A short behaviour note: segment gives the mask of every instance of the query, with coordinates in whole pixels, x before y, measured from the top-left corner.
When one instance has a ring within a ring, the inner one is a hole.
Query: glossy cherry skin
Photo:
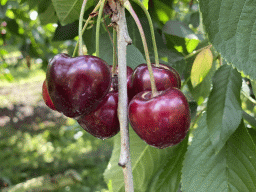
[[[46,85],[46,81],[44,80],[42,87],[42,91],[43,99],[46,105],[53,110],[56,110],[54,104],[53,104],[48,92],[47,86]]]
[[[152,64],[152,68],[154,76],[157,89],[157,91],[161,91],[170,88],[174,87],[179,88],[181,87],[181,80],[179,75],[177,71],[173,68],[163,64],[160,64],[160,67],[157,67],[156,64]],[[146,64],[140,64],[140,65],[136,67],[132,75],[132,87],[130,93],[131,97],[135,96],[138,93],[144,91],[151,91],[150,75]]]
[[[80,117],[77,120],[81,127],[92,135],[98,138],[102,139],[106,139],[111,137],[117,134],[120,130],[118,116],[117,117],[118,97],[118,92],[116,91],[110,91],[103,99],[101,103],[99,104],[95,110],[88,114]]]
[[[111,82],[111,75],[108,64],[100,58],[94,56],[88,55],[79,56],[73,58],[66,54],[58,54],[51,60],[48,66],[47,71],[47,84],[50,97],[57,111],[61,112],[65,115],[69,117],[77,117],[82,115],[87,114],[94,110],[101,101],[101,100],[108,92],[110,88]]]
[[[144,140],[148,144],[157,148],[164,148],[175,145],[181,142],[185,137],[189,129],[190,123],[190,114],[189,105],[186,98],[180,90],[176,88],[170,88],[166,90],[158,92],[158,96],[152,97],[152,91],[145,91],[138,94],[132,99],[129,105],[129,119],[132,127],[142,140]]]

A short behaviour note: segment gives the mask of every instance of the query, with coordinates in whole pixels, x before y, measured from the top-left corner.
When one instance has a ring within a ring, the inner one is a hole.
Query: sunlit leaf
[[[208,49],[203,49],[196,57],[193,64],[191,71],[191,82],[194,88],[195,87],[201,83],[206,76],[210,70],[212,66],[213,58],[212,52],[211,52],[210,48],[206,48]]]

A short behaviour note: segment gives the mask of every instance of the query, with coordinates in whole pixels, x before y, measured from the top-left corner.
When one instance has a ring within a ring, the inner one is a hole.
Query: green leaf
[[[188,53],[190,53],[195,50],[195,49],[198,45],[200,41],[195,39],[189,39],[185,38],[186,46]]]
[[[113,50],[112,43],[110,40],[108,33],[106,32],[107,33],[102,33],[100,36],[100,43],[101,41],[100,48],[100,58],[101,58],[106,61],[109,65],[112,65],[113,63]],[[139,50],[133,45],[128,45],[127,48],[127,65],[134,69],[137,65],[144,63],[146,63],[146,62],[143,56]]]
[[[256,148],[254,143],[243,123],[241,123],[239,127],[231,136],[218,154],[215,153],[214,147],[211,143],[206,121],[206,113],[200,119],[191,144],[188,148],[183,164],[182,175],[182,192],[206,192],[227,191],[225,192],[238,191],[249,192],[256,191]]]
[[[52,0],[52,2],[57,13],[57,15],[62,25],[65,25],[74,22],[74,21],[79,19],[79,17],[83,0]],[[94,4],[94,1],[88,1],[86,5],[85,11]]]
[[[249,128],[247,129],[255,145],[256,145],[256,130],[254,129]]]
[[[239,71],[243,71],[245,75],[249,75],[251,78],[256,80],[256,69],[255,65],[256,61],[256,31],[255,24],[256,16],[255,12],[256,8],[256,1],[234,0],[199,0],[200,10],[202,13],[203,22],[204,26],[209,38],[213,45],[216,49],[228,63],[232,63]]]
[[[200,84],[199,84],[195,87],[192,86],[191,79],[187,82],[189,83],[187,84],[190,91],[190,92],[195,100],[196,100],[198,105],[201,105],[204,101],[209,95],[211,90],[212,84],[212,78],[216,70],[216,62],[213,62],[213,65],[209,72]],[[192,57],[186,60],[187,61],[186,70],[187,72],[185,76],[186,79],[192,77],[190,76],[191,72],[192,66],[194,62],[195,57]]]
[[[192,30],[187,26],[180,21],[169,20],[164,26],[163,29],[163,33],[169,34],[170,35],[177,36],[183,38],[194,39],[198,39],[198,38]]]
[[[22,4],[26,2],[28,3],[30,9],[32,9],[36,7],[40,2],[41,1],[29,0],[21,0],[20,4],[21,3]]]
[[[75,38],[78,34],[78,21],[75,21],[75,22],[68,24],[64,26],[63,27],[60,23],[58,26],[55,31],[54,36],[52,40],[53,41],[62,41],[71,39]]]
[[[134,68],[143,63],[146,63],[146,60],[145,60],[143,55],[142,54],[136,47],[132,45],[128,45],[127,48],[127,65],[134,69]]]
[[[163,0],[154,0],[150,1],[151,5],[150,3],[151,6],[149,6],[149,12],[152,13],[153,19],[155,18],[156,21],[159,21],[160,26],[161,25],[166,23],[172,17],[173,11],[174,11],[172,7],[173,5],[173,0],[167,0],[169,1]]]
[[[199,54],[198,53],[194,61],[191,71],[191,82],[193,87],[195,87],[203,81],[203,80],[209,72],[212,67],[213,60],[213,56],[211,51],[210,48],[202,50]]]
[[[223,147],[230,136],[232,135],[239,125],[242,117],[242,113],[240,97],[240,93],[242,82],[241,75],[234,69],[229,65],[222,65],[216,72],[213,78],[213,88],[208,99],[207,108],[207,123],[211,141],[217,152]]]
[[[39,13],[39,18],[41,22],[42,25],[45,25],[49,23],[57,23],[58,21],[58,19],[55,11],[54,8],[53,4],[51,3],[46,9],[44,12]],[[67,31],[67,32],[71,33],[68,31]]]
[[[251,81],[252,89],[255,96],[256,94],[256,81]]]
[[[243,116],[244,120],[246,120],[255,130],[256,128],[256,119],[255,118],[244,111],[243,112]]]
[[[139,138],[132,128],[130,128],[130,146],[132,167],[134,184],[134,188],[136,192],[141,192],[146,191],[149,184],[151,180],[151,178],[155,176],[156,172],[172,158],[173,151],[177,146],[171,147],[164,149],[158,149],[148,145],[142,140]],[[123,173],[122,169],[118,164],[120,153],[120,133],[115,138],[114,148],[112,154],[111,158],[107,167],[104,173],[105,183],[112,183],[113,191],[117,192],[124,191],[124,186]]]
[[[188,136],[186,139],[175,148],[173,150],[171,154],[170,153],[170,158],[167,164],[160,169],[160,170],[156,175],[151,181],[152,183],[149,187],[147,191],[152,192],[177,192],[178,189],[180,185],[181,175],[182,163],[184,159],[184,156],[187,150],[188,143]]]

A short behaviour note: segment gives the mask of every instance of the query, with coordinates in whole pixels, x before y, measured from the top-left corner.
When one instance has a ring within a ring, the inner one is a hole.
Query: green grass
[[[7,67],[9,68],[2,69],[2,73],[3,75],[6,70],[11,75],[11,79],[5,78],[3,76],[0,80],[0,87],[8,86],[12,86],[14,84],[23,84],[32,82],[37,81],[43,81],[45,78],[46,73],[42,70],[40,65],[38,64],[32,64],[30,69],[24,64],[21,65],[16,67],[12,66]]]

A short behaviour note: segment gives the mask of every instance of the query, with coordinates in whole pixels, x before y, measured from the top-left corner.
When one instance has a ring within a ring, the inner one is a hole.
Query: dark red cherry
[[[180,90],[176,88],[170,88],[166,90],[158,92],[157,96],[152,97],[152,91],[147,91],[141,92],[134,97],[131,101],[129,105],[129,119],[132,127],[142,140],[144,140],[148,144],[158,148],[164,148],[175,145],[181,142],[185,137],[189,129],[190,123],[190,114],[189,105],[186,98]]]
[[[87,114],[94,110],[101,101],[102,98],[108,93],[111,83],[111,75],[108,64],[100,58],[94,56],[88,55],[79,56],[73,58],[66,54],[58,54],[51,60],[48,66],[47,71],[47,83],[49,94],[56,109],[56,110],[61,112],[65,115],[69,117],[77,117],[82,115]]]
[[[54,104],[53,104],[48,92],[46,84],[46,83],[45,79],[42,86],[42,91],[43,99],[46,105],[53,110],[56,110]]]
[[[118,100],[118,92],[114,91],[110,91],[103,99],[101,103],[99,104],[95,110],[90,113],[86,115],[80,116],[77,120],[81,127],[92,135],[98,138],[102,139],[106,139],[111,137],[115,135],[119,132],[120,128],[119,127],[119,122],[117,114]]]
[[[166,90],[166,89],[174,87],[179,88],[181,87],[181,80],[179,75],[177,71],[173,68],[166,65],[162,64],[158,67],[157,68],[156,64],[152,64],[152,67],[156,85],[158,91]],[[146,64],[140,64],[140,65],[136,67],[132,75],[132,88],[130,93],[131,97],[135,96],[138,93],[144,91],[151,91],[150,75],[149,74],[148,69]]]

